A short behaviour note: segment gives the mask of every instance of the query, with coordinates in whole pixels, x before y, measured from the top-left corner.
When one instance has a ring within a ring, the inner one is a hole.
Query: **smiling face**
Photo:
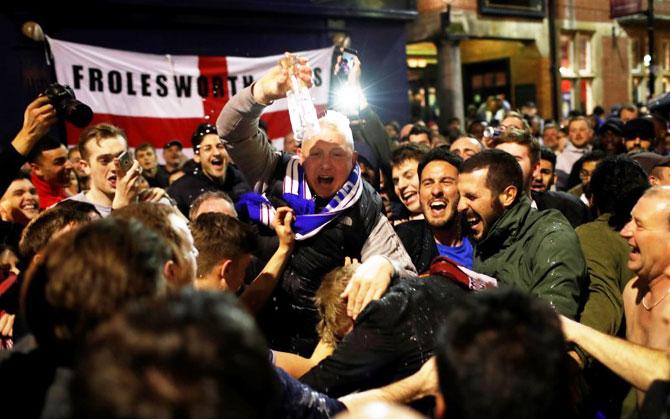
[[[343,135],[331,127],[322,125],[319,133],[313,137],[303,142],[298,154],[305,173],[306,180],[312,192],[320,198],[330,198],[343,186],[350,174],[356,161],[357,155],[347,143]]]
[[[223,143],[217,134],[208,134],[203,137],[198,150],[198,153],[194,155],[194,161],[200,164],[205,175],[212,179],[221,181],[225,180],[226,170],[230,159]]]
[[[39,214],[39,198],[35,188],[31,181],[27,179],[17,179],[12,182],[7,190],[0,200],[0,212],[4,221],[12,222],[24,225]]]
[[[116,190],[117,174],[114,159],[127,150],[127,143],[121,136],[113,136],[99,140],[93,139],[87,142],[85,146],[87,151],[88,159],[80,162],[84,167],[88,167],[90,172],[91,185],[91,192],[95,194],[102,193],[110,199],[113,199]]]
[[[460,195],[460,199],[458,205],[458,211],[464,214],[467,224],[470,229],[471,237],[480,242],[486,235],[492,226],[503,214],[504,208],[498,196],[495,196],[486,184],[486,180],[489,168],[484,168],[468,173],[463,173],[458,176],[458,190]]]
[[[442,229],[448,227],[456,218],[456,208],[458,204],[459,197],[457,185],[458,172],[457,168],[446,162],[441,160],[434,160],[427,164],[422,170],[420,184],[420,205],[425,218],[428,224],[432,227],[438,229]]]
[[[42,151],[33,167],[36,175],[49,184],[65,186],[69,185],[71,178],[70,178],[73,168],[72,164],[68,158],[68,152],[66,146],[62,145],[54,149]]]
[[[419,179],[417,171],[419,162],[415,159],[407,159],[392,167],[392,179],[395,193],[408,210],[414,214],[421,212],[421,204],[419,198]]]
[[[630,222],[624,226],[620,233],[623,238],[627,239],[628,243],[632,248],[628,258],[627,267],[641,278],[648,281],[660,276],[666,268],[670,267],[670,225],[668,219],[670,215],[670,204],[667,193],[642,196],[631,212],[632,218]]]

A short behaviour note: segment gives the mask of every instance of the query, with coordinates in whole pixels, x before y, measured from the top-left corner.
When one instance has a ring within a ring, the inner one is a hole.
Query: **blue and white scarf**
[[[297,240],[302,240],[312,237],[342,212],[356,203],[360,198],[363,188],[362,180],[360,174],[360,167],[356,163],[346,182],[324,208],[319,212],[315,214],[315,202],[304,175],[304,170],[296,156],[288,162],[283,182],[283,193],[282,197],[295,212],[296,218],[293,227]],[[241,213],[247,212],[251,219],[271,227],[276,211],[266,196],[253,192],[242,194],[236,205],[237,211]]]

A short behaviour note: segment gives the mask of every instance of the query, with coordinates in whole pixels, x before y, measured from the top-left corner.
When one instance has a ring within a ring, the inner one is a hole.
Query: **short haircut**
[[[234,297],[225,293],[195,292],[191,290],[178,295],[131,305],[123,312],[96,330],[92,335],[75,371],[71,389],[75,417],[110,419],[131,418],[143,419],[166,418],[199,419],[229,418],[234,419],[257,419],[275,417],[279,401],[280,389],[277,375],[271,364],[265,343],[252,317],[234,301]]]
[[[64,144],[56,138],[48,134],[43,136],[31,150],[26,157],[27,162],[36,163],[41,156],[43,152],[60,148],[64,146]]]
[[[578,121],[582,121],[586,123],[586,124],[589,129],[593,129],[591,122],[588,118],[582,115],[577,115],[579,116],[574,116],[570,118],[566,128],[569,131],[571,124]]]
[[[624,109],[630,112],[636,112],[638,111],[638,107],[635,104],[631,103],[626,103],[622,105],[618,112],[619,117]]]
[[[589,188],[592,195],[592,202],[593,210],[601,214],[610,213],[609,224],[617,231],[621,230],[631,217],[630,213],[632,209],[642,195],[650,186],[647,176],[639,164],[626,155],[619,155],[605,158],[597,166],[590,179]]]
[[[172,249],[172,253],[171,257],[179,264],[183,264],[183,259],[182,249],[184,245],[183,239],[173,227],[169,217],[173,215],[180,217],[184,217],[179,211],[169,205],[150,202],[139,202],[128,205],[112,212],[113,217],[129,220],[133,219],[140,222],[144,225],[158,234],[169,244]]]
[[[399,165],[407,160],[413,160],[420,161],[423,156],[430,150],[426,145],[413,143],[404,143],[393,150],[391,157],[391,165],[395,166]]]
[[[90,222],[98,212],[93,204],[70,200],[65,200],[39,214],[29,222],[22,232],[19,247],[20,253],[24,262],[28,263],[33,259],[34,255],[41,251],[56,234],[70,224],[78,225]]]
[[[543,132],[549,129],[554,129],[558,131],[560,128],[557,124],[552,121],[553,122],[546,123],[543,128]]]
[[[513,111],[508,111],[505,115],[503,119],[510,118],[514,118],[519,120],[522,124],[524,129],[530,130],[530,126],[524,115],[519,112]]]
[[[152,144],[148,143],[142,143],[135,148],[135,152],[143,151],[149,149],[150,149],[155,152],[155,148]]]
[[[221,191],[206,191],[198,196],[192,203],[189,210],[189,218],[191,221],[195,221],[194,218],[195,214],[197,214],[201,205],[205,202],[211,199],[220,199],[225,201],[229,203],[234,213],[237,214],[234,203],[227,193]]]
[[[347,314],[347,303],[341,296],[349,282],[355,272],[358,265],[350,265],[336,268],[324,275],[320,285],[315,294],[315,306],[319,314],[320,319],[317,325],[317,331],[320,337],[324,342],[335,346],[340,342],[343,337],[338,335],[338,331],[341,331],[351,321]]]
[[[451,152],[445,147],[438,147],[431,150],[423,156],[419,162],[418,169],[418,175],[420,180],[424,168],[430,163],[434,161],[443,161],[455,167],[459,172],[463,161],[460,157],[455,154]]]
[[[28,324],[39,345],[49,353],[68,358],[81,343],[83,338],[100,322],[112,316],[128,302],[134,299],[156,296],[165,289],[163,267],[169,256],[168,247],[161,238],[137,222],[109,218],[88,224],[61,236],[48,245],[42,256],[29,270],[22,291],[22,303]]]
[[[427,127],[422,125],[416,124],[415,124],[410,131],[407,138],[409,139],[409,136],[416,135],[426,134],[427,135],[429,140],[432,140],[432,131]]]
[[[574,417],[570,396],[570,382],[565,342],[557,313],[546,303],[513,288],[487,290],[473,294],[459,303],[448,316],[438,336],[437,361],[440,388],[446,403],[447,417],[462,419],[543,418],[548,419]]]
[[[555,153],[550,149],[548,147],[542,146],[540,148],[540,159],[550,161],[555,170],[557,157]]]
[[[212,124],[208,123],[200,123],[196,128],[192,136],[191,141],[192,147],[195,154],[199,154],[200,146],[202,139],[205,135],[212,134],[216,134],[218,137],[218,132],[216,126]]]
[[[517,191],[515,202],[520,198],[523,192],[523,175],[520,165],[512,155],[504,151],[496,149],[488,149],[472,156],[462,164],[460,173],[470,173],[482,169],[488,169],[486,180],[486,186],[491,192],[494,197],[500,195],[508,186],[512,186],[516,187]]]
[[[119,127],[106,123],[101,123],[96,125],[88,127],[81,132],[78,142],[78,147],[82,159],[89,161],[89,153],[87,147],[89,142],[94,141],[99,145],[102,140],[110,138],[119,137],[123,138],[127,145],[128,141],[125,131]]]
[[[234,259],[246,254],[250,254],[257,248],[257,240],[255,235],[247,225],[236,219],[227,215],[219,213],[203,213],[191,225],[195,246],[198,251],[197,264],[197,272],[198,276],[206,275],[218,264],[225,259]]]
[[[350,125],[350,121],[346,116],[339,112],[331,110],[328,110],[324,116],[319,119],[319,125],[322,127],[327,127],[332,129],[342,135],[347,145],[354,151],[354,145],[353,134]],[[309,138],[302,141],[309,141]]]
[[[515,143],[524,146],[528,149],[528,153],[532,167],[540,160],[540,144],[538,140],[532,136],[530,129],[524,129],[510,128],[504,130],[496,141],[494,146],[503,143]]]
[[[582,164],[586,162],[602,161],[606,156],[607,158],[607,154],[604,150],[596,149],[584,155],[582,159]]]

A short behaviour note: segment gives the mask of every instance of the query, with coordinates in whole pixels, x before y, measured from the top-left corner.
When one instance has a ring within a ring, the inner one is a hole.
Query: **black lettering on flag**
[[[217,97],[224,97],[225,95],[225,86],[223,80],[220,76],[214,76],[212,79],[212,96],[216,98]]]
[[[183,96],[187,97],[191,97],[192,76],[174,76],[174,80],[176,89],[177,97],[181,97]]]
[[[198,93],[202,98],[206,98],[208,96],[209,86],[208,80],[206,76],[199,76],[197,79],[197,83]]]
[[[126,83],[126,87],[128,90],[128,96],[137,96],[137,90],[135,90],[135,87],[133,81],[133,75],[130,71],[126,71],[126,78],[127,76]]]
[[[141,85],[142,96],[151,96],[151,93],[149,89],[151,85],[150,82],[151,75],[144,73],[140,75]]]
[[[251,75],[247,76],[243,76],[243,87],[245,88],[249,86],[253,83],[253,76]]]
[[[228,76],[228,80],[230,83],[230,88],[231,86],[230,93],[231,91],[231,96],[233,96],[236,94],[237,90],[236,82],[237,80],[237,76]]]
[[[120,71],[113,70],[108,73],[108,88],[111,93],[115,94],[119,94],[122,90],[122,77]]]
[[[321,74],[322,70],[320,67],[315,67],[313,73],[314,79],[314,86],[321,86],[322,82]]]
[[[98,91],[103,92],[103,85],[102,80],[103,74],[101,70],[96,68],[89,68],[89,90],[92,92]]]
[[[156,83],[158,86],[157,91],[157,95],[161,97],[166,97],[168,93],[168,89],[166,84],[167,82],[167,77],[164,75],[158,75],[156,78]]]
[[[78,91],[81,87],[81,81],[84,77],[82,73],[83,71],[83,66],[79,65],[73,65],[72,67],[73,73],[74,89]]]

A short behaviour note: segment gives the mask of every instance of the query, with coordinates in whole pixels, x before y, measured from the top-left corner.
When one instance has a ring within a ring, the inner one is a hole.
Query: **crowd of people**
[[[163,149],[164,166],[158,164],[157,151],[150,143],[137,146],[128,165],[123,164],[130,147],[123,128],[103,123],[84,128],[77,145],[69,149],[49,133],[59,117],[44,95],[27,105],[22,130],[0,152],[0,213],[2,232],[0,284],[0,391],[4,417],[89,418],[382,418],[434,416],[440,418],[562,418],[667,417],[670,397],[670,328],[670,159],[667,155],[668,124],[662,114],[647,114],[631,105],[592,115],[573,115],[565,121],[544,121],[531,103],[516,111],[484,113],[484,120],[461,121],[452,118],[443,130],[435,123],[384,124],[365,102],[355,122],[330,109],[319,120],[319,130],[277,152],[259,122],[263,110],[290,90],[289,69],[278,65],[253,84],[230,98],[215,123],[196,126],[191,141],[194,158],[186,161],[181,140],[168,140]],[[313,69],[300,59],[293,75],[310,87]]]

